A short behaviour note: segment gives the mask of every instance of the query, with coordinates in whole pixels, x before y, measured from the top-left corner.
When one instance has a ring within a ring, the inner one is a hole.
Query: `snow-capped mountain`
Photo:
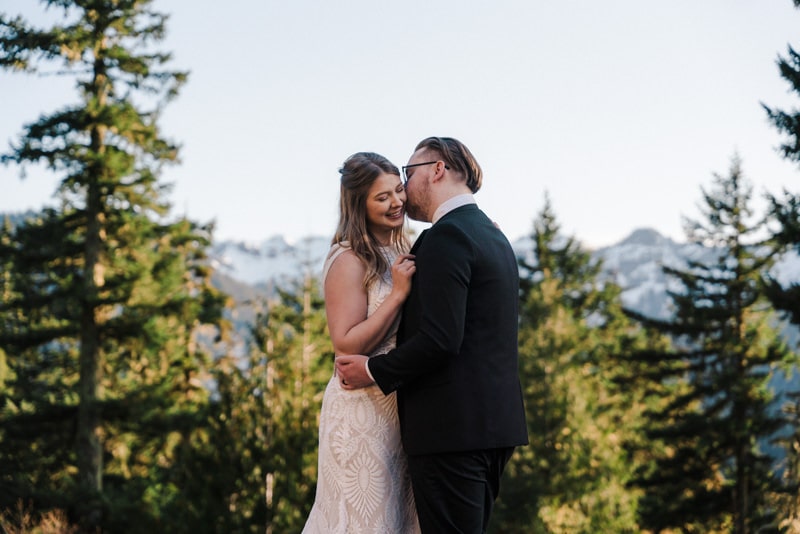
[[[604,275],[623,288],[622,299],[625,306],[652,317],[667,318],[671,312],[665,289],[677,289],[662,271],[662,265],[684,269],[688,260],[713,260],[710,250],[700,245],[676,242],[661,235],[653,229],[643,228],[634,231],[620,243],[593,251],[593,258],[602,261]],[[219,272],[241,283],[254,287],[266,288],[303,277],[307,273],[317,277],[321,274],[322,264],[330,245],[329,238],[309,237],[295,243],[290,243],[280,236],[273,236],[259,245],[230,241],[221,242],[213,247],[212,256]],[[780,282],[800,282],[800,257],[794,252],[784,256],[773,269],[773,273]],[[528,237],[516,240],[512,244],[518,256],[530,258],[533,245]]]
[[[672,314],[665,290],[679,290],[680,287],[675,280],[667,277],[662,270],[662,265],[679,269],[687,268],[687,261],[697,261],[711,263],[715,260],[713,251],[698,244],[686,243],[678,243],[662,236],[657,231],[650,229],[638,229],[618,244],[595,251],[592,255],[602,261],[604,273],[623,289],[622,300],[626,306],[652,317],[667,318]],[[800,256],[795,252],[789,252],[779,259],[773,267],[771,274],[783,284],[800,282]]]
[[[254,286],[268,286],[303,277],[307,272],[316,278],[320,276],[325,255],[330,248],[330,238],[308,237],[295,244],[288,243],[282,236],[274,236],[259,244],[255,244],[233,241],[225,241],[213,246],[210,254],[213,259],[213,264],[217,271],[237,281]]]
[[[678,243],[661,235],[653,229],[646,228],[636,230],[618,244],[594,251],[593,256],[602,262],[604,274],[622,288],[622,301],[625,306],[655,318],[668,318],[671,314],[666,293],[667,289],[674,290],[680,289],[677,283],[664,274],[662,267],[685,268],[688,260],[704,261],[712,261],[711,252],[707,249],[697,244]]]

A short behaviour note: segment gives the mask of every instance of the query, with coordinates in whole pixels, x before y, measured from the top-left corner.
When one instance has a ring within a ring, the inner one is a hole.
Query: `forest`
[[[75,80],[80,103],[47,112],[25,127],[18,141],[0,155],[3,165],[41,164],[59,176],[58,204],[20,219],[4,218],[0,234],[0,533],[300,532],[313,501],[317,471],[318,413],[333,359],[318,279],[301,277],[258,304],[245,354],[231,350],[233,299],[214,286],[208,252],[214,238],[214,226],[174,215],[159,175],[164,165],[178,164],[179,148],[161,135],[159,115],[187,81],[187,72],[169,70],[170,53],[152,49],[166,34],[166,17],[147,0],[55,0],[43,3],[72,13],[71,23],[37,30],[21,17],[0,13],[0,68],[21,73],[54,66]],[[713,250],[713,260],[665,270],[678,289],[668,291],[674,315],[665,321],[624,308],[619,287],[600,278],[600,266],[574,237],[565,235],[550,202],[532,218],[532,253],[520,262],[520,371],[531,445],[518,448],[506,470],[490,531],[498,533],[800,533],[800,391],[771,388],[775,375],[797,386],[799,347],[783,333],[800,325],[800,280],[787,285],[769,276],[770,267],[786,252],[800,252],[800,192],[784,191],[770,197],[765,213],[754,212],[753,191],[735,154],[728,168],[697,194],[702,215],[688,223],[687,239]],[[764,107],[765,116],[784,137],[781,157],[800,164],[800,111]],[[780,56],[778,75],[800,99],[800,54],[790,47]]]

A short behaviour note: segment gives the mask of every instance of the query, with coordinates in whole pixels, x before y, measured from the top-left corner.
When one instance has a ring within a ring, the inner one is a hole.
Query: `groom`
[[[517,360],[518,272],[515,254],[505,236],[477,206],[471,193],[477,192],[482,182],[482,170],[467,147],[453,138],[431,137],[420,142],[403,170],[407,195],[407,211],[410,218],[434,224],[420,235],[411,251],[417,257],[413,287],[403,309],[397,348],[386,354],[369,358],[358,356],[338,356],[336,366],[344,388],[352,389],[376,383],[385,394],[397,390],[400,424],[421,528],[424,533],[465,532],[485,532],[499,488],[501,475],[515,447],[528,442]]]

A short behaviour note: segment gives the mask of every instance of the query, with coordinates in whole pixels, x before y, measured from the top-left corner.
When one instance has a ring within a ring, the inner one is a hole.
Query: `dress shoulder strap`
[[[329,269],[337,258],[343,253],[350,250],[348,242],[340,242],[332,245],[326,257],[323,267],[321,279],[321,284],[324,285]]]

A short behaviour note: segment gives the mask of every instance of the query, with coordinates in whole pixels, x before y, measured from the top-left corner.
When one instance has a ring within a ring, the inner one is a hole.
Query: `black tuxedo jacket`
[[[397,348],[384,355],[371,357],[369,370],[383,393],[398,390],[398,407],[404,448],[408,454],[430,454],[515,446],[527,443],[527,432],[518,369],[518,312],[519,278],[516,257],[506,237],[474,203],[450,211],[419,237],[413,248],[417,267],[410,294],[404,305]]]

